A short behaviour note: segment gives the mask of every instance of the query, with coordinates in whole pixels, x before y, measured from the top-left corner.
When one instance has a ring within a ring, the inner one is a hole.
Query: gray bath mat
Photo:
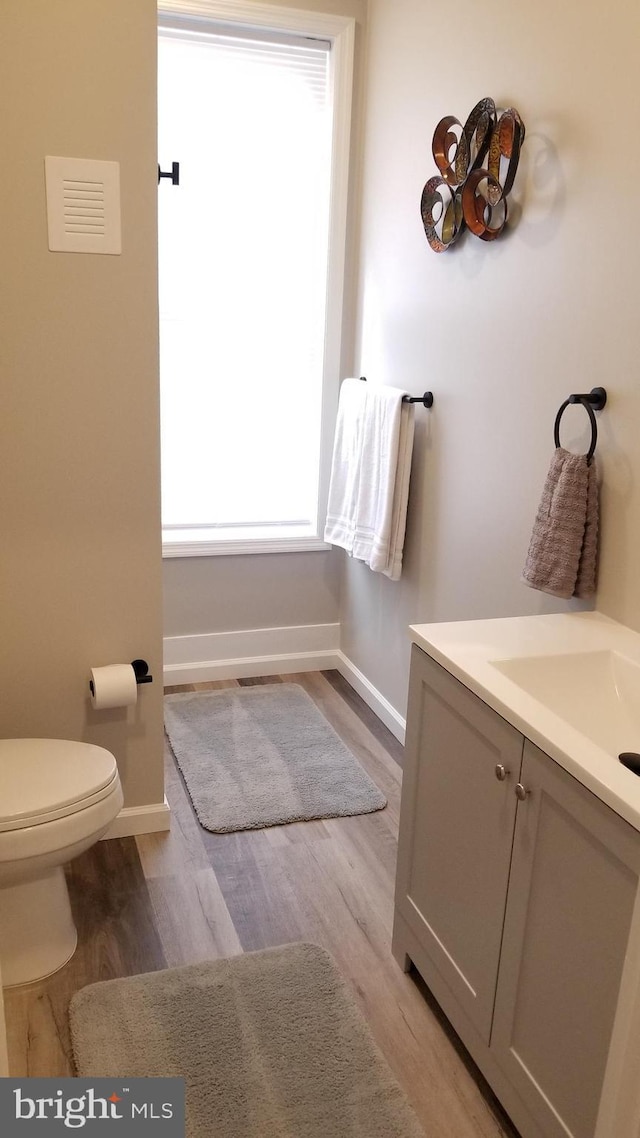
[[[377,1047],[330,955],[317,945],[299,944],[91,985],[74,995],[70,1007],[71,1032],[78,1074],[85,1077],[183,1076],[186,1080],[187,1138],[414,1138],[425,1138],[416,1118]]]
[[[199,693],[181,693],[165,697],[165,726],[174,754],[182,772],[200,822],[207,829],[219,833],[270,826],[295,821],[369,813],[383,808],[387,801],[299,684],[272,684]]]

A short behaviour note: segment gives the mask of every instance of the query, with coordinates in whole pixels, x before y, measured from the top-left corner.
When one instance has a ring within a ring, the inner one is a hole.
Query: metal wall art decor
[[[506,109],[499,116],[492,98],[484,98],[476,104],[463,126],[454,116],[447,116],[438,123],[433,137],[432,151],[439,173],[427,181],[422,194],[421,213],[426,236],[430,246],[436,252],[443,252],[450,248],[466,228],[482,240],[491,242],[503,231],[507,218],[507,197],[512,187],[525,134],[525,127],[515,107]]]

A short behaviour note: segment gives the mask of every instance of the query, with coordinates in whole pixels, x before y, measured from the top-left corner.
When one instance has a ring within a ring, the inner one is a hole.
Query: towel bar
[[[414,404],[418,403],[422,404],[425,408],[430,408],[433,406],[434,398],[433,393],[429,391],[425,391],[422,396],[412,397],[405,394],[402,398],[402,402]],[[366,382],[366,377],[364,376],[359,377],[361,381]]]
[[[411,397],[407,395],[403,395],[402,402],[405,403],[412,403],[410,404],[421,403],[426,408],[432,407],[433,403],[433,392],[427,391],[420,397]]]

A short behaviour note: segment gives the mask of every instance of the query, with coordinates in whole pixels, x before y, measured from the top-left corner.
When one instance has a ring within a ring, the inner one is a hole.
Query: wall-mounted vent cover
[[[90,253],[121,254],[119,162],[46,156],[45,165],[49,250]]]

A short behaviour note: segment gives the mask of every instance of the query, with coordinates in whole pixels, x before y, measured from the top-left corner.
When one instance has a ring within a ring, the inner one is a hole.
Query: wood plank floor
[[[71,963],[47,981],[5,992],[11,1074],[57,1076],[74,1073],[66,1014],[70,996],[86,983],[254,950],[298,940],[310,940],[327,948],[336,959],[381,1049],[406,1092],[428,1134],[444,1138],[518,1138],[417,974],[404,975],[390,954],[402,748],[338,673],[327,672],[193,685],[166,691],[193,690],[270,682],[301,683],[389,800],[386,810],[356,817],[299,823],[226,835],[210,834],[199,825],[168,745],[166,754],[167,794],[172,813],[171,832],[102,842],[72,863],[68,873],[71,899],[79,931],[79,947]]]

